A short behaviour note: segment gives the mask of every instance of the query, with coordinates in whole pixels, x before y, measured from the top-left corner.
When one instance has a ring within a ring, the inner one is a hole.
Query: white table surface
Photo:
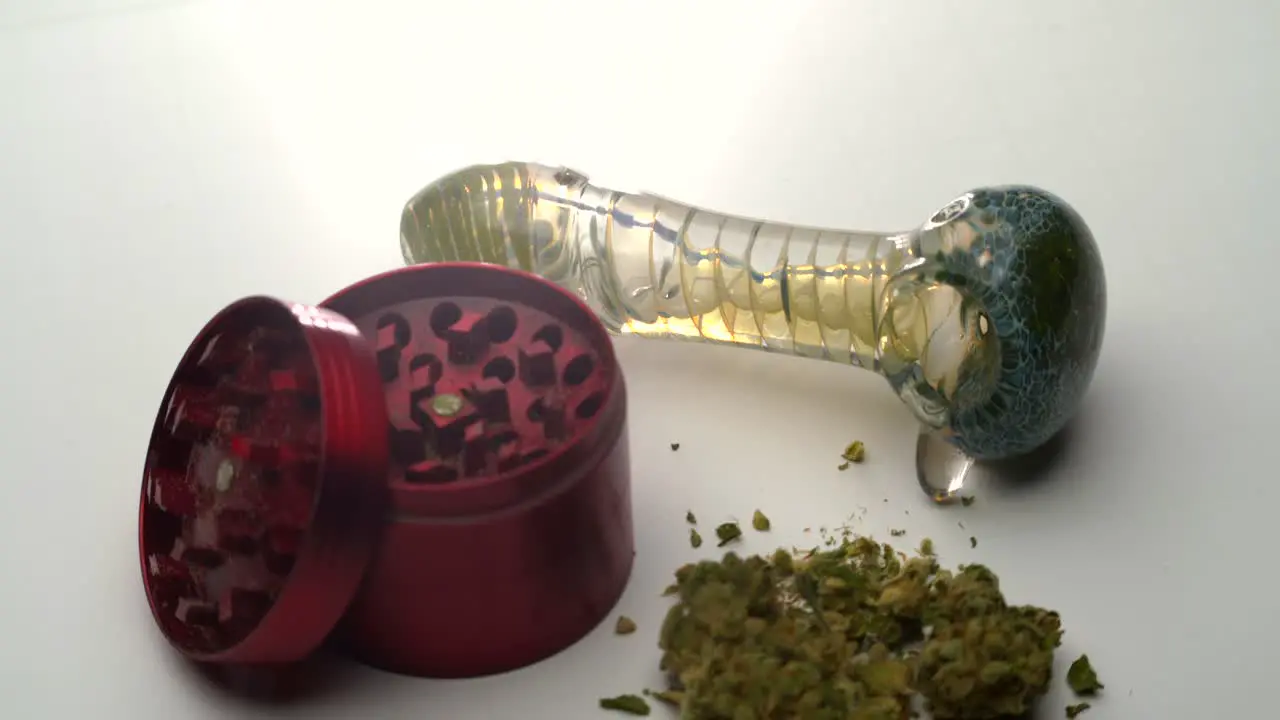
[[[7,0],[0,2],[0,279],[6,316],[0,417],[6,480],[0,486],[0,715],[9,718],[600,718],[596,698],[657,684],[655,633],[666,603],[657,596],[676,566],[699,555],[687,547],[682,515],[691,506],[709,521],[766,508],[777,531],[749,537],[748,551],[810,541],[801,528],[835,524],[865,505],[861,529],[884,537],[892,526],[935,539],[944,562],[983,561],[998,572],[1011,599],[1060,609],[1067,629],[1060,662],[1088,651],[1108,688],[1087,719],[1271,717],[1277,631],[1274,549],[1279,492],[1271,428],[1280,400],[1266,357],[1276,351],[1277,192],[1280,188],[1280,5],[1270,2],[968,2],[606,3]],[[1030,182],[1065,196],[1088,220],[1102,247],[1109,284],[1109,323],[1096,379],[1066,451],[1037,483],[983,486],[972,508],[933,509],[914,484],[912,419],[879,378],[831,364],[696,346],[619,342],[629,383],[638,554],[633,579],[618,609],[637,618],[642,634],[620,640],[605,626],[557,657],[512,675],[456,683],[413,680],[340,664],[329,690],[291,706],[262,708],[217,691],[193,677],[164,645],[147,612],[136,565],[136,506],[145,441],[170,370],[202,322],[230,300],[257,292],[316,302],[350,281],[397,265],[400,205],[422,184],[466,164],[509,159],[571,164],[607,185],[648,190],[722,210],[814,225],[906,230],[959,191],[989,183]],[[867,464],[840,474],[836,454],[854,436],[871,448]],[[1070,696],[1058,683],[1041,716],[1058,718]]]

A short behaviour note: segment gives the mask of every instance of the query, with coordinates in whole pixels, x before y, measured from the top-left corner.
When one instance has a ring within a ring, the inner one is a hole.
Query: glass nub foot
[[[951,503],[959,499],[966,479],[975,462],[973,458],[946,441],[935,429],[922,425],[917,443],[916,462],[917,476],[920,487],[933,501],[940,503]]]

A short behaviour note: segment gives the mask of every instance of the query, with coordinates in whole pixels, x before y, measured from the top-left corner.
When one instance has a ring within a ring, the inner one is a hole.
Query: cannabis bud
[[[977,720],[1023,714],[1047,691],[1062,631],[1058,615],[1046,609],[1008,606],[993,572],[981,565],[961,566],[955,573],[940,568],[927,539],[918,556],[908,558],[890,546],[846,532],[839,538],[825,537],[823,547],[801,552],[777,551],[769,557],[726,554],[720,561],[703,561],[681,567],[667,593],[675,598],[660,631],[661,667],[670,683],[662,698],[679,706],[681,717],[714,720],[793,718],[797,720],[907,720],[915,697],[921,697],[936,720]],[[716,528],[721,541],[742,534],[735,522]]]

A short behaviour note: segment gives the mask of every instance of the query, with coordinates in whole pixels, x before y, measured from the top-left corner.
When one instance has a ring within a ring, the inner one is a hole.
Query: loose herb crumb
[[[690,527],[690,544],[692,548],[699,548],[703,543],[702,535],[695,529]]]
[[[860,463],[864,461],[865,457],[865,445],[861,440],[855,440],[847,446],[842,454],[842,458],[849,463]]]
[[[715,531],[718,541],[718,547],[722,547],[742,537],[742,531],[737,522],[725,522],[716,527]]]
[[[1105,687],[1099,680],[1096,673],[1089,660],[1087,654],[1083,654],[1071,664],[1067,672],[1067,681],[1070,688],[1078,695],[1087,696],[1092,695]]]
[[[637,629],[637,625],[634,620],[624,615],[618,617],[615,626],[615,633],[619,635],[628,635],[634,633]]]
[[[977,539],[973,536],[972,535],[969,539],[970,544],[971,548],[976,548],[978,543]]]
[[[683,693],[676,691],[656,691],[646,689],[644,692],[645,695],[659,701],[670,705],[679,706],[683,699]]]
[[[600,707],[607,710],[613,710],[638,716],[648,716],[651,711],[650,706],[642,697],[632,694],[627,694],[609,698],[599,700]]]
[[[752,522],[753,529],[760,532],[765,532],[771,530],[771,520],[758,509],[753,513]]]
[[[1090,704],[1086,702],[1079,703],[1067,706],[1065,710],[1066,717],[1069,719],[1075,718],[1087,710],[1091,708]]]
[[[962,505],[965,507],[971,506],[974,503],[975,499],[973,496],[962,496],[961,499]]]
[[[921,542],[919,554],[923,556],[935,556],[934,542],[929,538],[924,538]]]
[[[680,447],[680,443],[676,442],[670,443],[670,447],[672,451],[678,451]]]
[[[894,537],[900,537],[905,535],[907,531],[904,529],[890,529],[890,535]]]
[[[697,520],[695,514],[691,510],[687,512],[685,518],[687,522],[692,525],[697,524]]]

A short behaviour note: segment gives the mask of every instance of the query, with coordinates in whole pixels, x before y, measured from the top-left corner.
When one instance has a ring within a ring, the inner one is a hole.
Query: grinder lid
[[[188,348],[166,390],[155,421],[145,463],[140,502],[139,545],[142,576],[152,615],[169,642],[191,659],[219,663],[279,663],[300,660],[323,642],[352,600],[372,556],[388,502],[387,476],[389,459],[386,409],[374,352],[350,321],[329,310],[258,296],[238,300],[214,316]]]

